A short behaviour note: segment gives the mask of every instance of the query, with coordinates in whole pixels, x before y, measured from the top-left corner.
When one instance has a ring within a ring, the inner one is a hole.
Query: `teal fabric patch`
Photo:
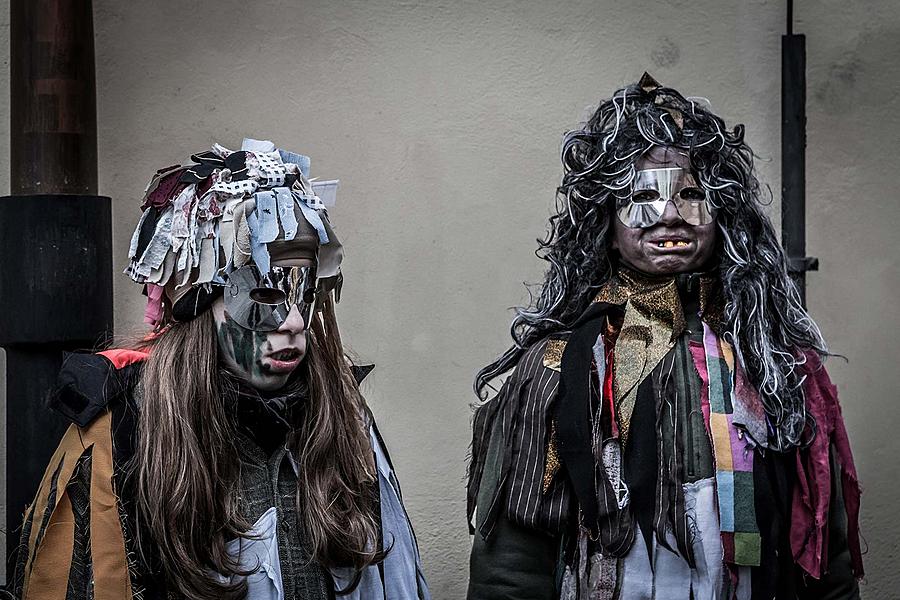
[[[758,528],[756,520],[753,485],[753,472],[734,471],[733,474],[734,489],[733,487],[734,501],[734,531],[748,533],[757,533]]]

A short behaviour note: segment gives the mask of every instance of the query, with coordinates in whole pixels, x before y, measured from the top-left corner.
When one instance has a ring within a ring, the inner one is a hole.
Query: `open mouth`
[[[690,245],[690,241],[678,238],[663,238],[663,239],[650,240],[650,244],[657,248],[664,249],[686,248]]]
[[[301,354],[299,350],[291,348],[282,350],[269,355],[271,359],[281,362],[290,362],[300,358]]]

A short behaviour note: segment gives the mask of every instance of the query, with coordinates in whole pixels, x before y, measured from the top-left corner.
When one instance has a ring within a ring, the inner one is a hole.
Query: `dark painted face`
[[[714,253],[717,236],[715,221],[702,225],[691,225],[682,218],[673,202],[668,202],[662,215],[657,223],[645,228],[625,226],[617,215],[613,216],[613,238],[612,247],[618,251],[622,262],[627,266],[649,275],[666,275],[703,270],[710,262]],[[636,171],[666,168],[681,168],[689,172],[690,164],[688,156],[675,148],[655,146],[635,163]]]

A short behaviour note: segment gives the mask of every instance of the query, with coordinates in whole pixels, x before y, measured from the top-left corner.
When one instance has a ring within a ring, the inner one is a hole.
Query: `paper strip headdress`
[[[146,188],[142,206],[143,213],[132,237],[129,252],[130,263],[125,271],[135,282],[144,284],[148,302],[144,320],[158,328],[169,320],[189,320],[204,311],[220,292],[228,273],[251,262],[263,272],[269,271],[272,249],[296,240],[309,242],[318,258],[318,275],[325,289],[340,288],[342,247],[330,224],[326,208],[334,205],[338,181],[309,181],[310,158],[306,156],[277,149],[272,142],[246,139],[238,152],[217,144],[209,151],[191,156],[191,162],[162,169],[155,174]]]

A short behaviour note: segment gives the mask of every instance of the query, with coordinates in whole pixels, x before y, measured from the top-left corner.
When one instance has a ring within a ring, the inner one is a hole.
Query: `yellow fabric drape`
[[[66,489],[79,459],[88,451],[92,452],[90,502],[91,550],[94,578],[94,595],[97,600],[119,600],[131,598],[131,591],[122,526],[119,516],[113,478],[114,469],[111,430],[111,412],[105,411],[86,428],[71,425],[63,437],[46,470],[34,502],[32,526],[27,548],[28,556],[24,573],[23,600],[65,600],[74,542],[75,519]],[[49,510],[50,517],[44,533],[40,535],[41,523]],[[56,498],[49,498],[55,482]]]

